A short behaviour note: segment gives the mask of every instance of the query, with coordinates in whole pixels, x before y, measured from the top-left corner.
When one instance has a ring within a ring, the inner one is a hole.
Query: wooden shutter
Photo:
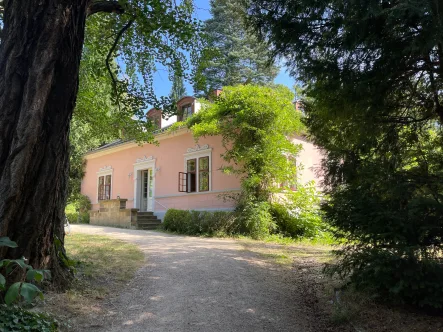
[[[179,172],[178,175],[178,191],[181,192],[188,192],[188,186],[187,188],[188,180],[188,173],[183,172]]]

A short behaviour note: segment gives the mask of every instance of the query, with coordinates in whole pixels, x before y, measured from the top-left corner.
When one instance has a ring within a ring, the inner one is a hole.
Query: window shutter
[[[178,191],[181,192],[188,192],[188,173],[180,172],[178,174]]]

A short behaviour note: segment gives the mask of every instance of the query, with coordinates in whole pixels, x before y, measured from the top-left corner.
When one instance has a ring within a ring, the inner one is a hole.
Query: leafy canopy
[[[84,172],[84,153],[107,142],[119,139],[133,139],[139,142],[153,142],[154,124],[145,117],[145,110],[154,105],[165,110],[165,114],[174,112],[173,99],[166,97],[158,97],[154,92],[153,74],[158,70],[167,70],[170,77],[190,77],[190,68],[197,58],[200,46],[203,41],[200,37],[200,24],[193,16],[193,6],[191,1],[182,1],[177,5],[175,1],[143,1],[123,0],[115,3],[118,9],[111,13],[99,12],[88,17],[83,51],[80,68],[80,80],[76,106],[71,124],[70,137],[71,144],[70,163],[69,201],[74,201],[79,197],[81,180]]]
[[[224,171],[228,173],[242,174],[242,185],[246,191],[251,192],[256,198],[267,201],[272,191],[276,189],[276,183],[293,183],[296,175],[296,165],[290,156],[295,156],[301,147],[292,143],[290,137],[301,130],[302,126],[300,115],[295,109],[292,103],[293,94],[287,87],[279,86],[274,88],[261,86],[245,85],[239,85],[234,87],[225,87],[221,95],[213,102],[203,102],[202,109],[190,119],[188,124],[196,138],[208,135],[220,135],[226,150],[223,157],[227,164],[232,166],[224,166]]]
[[[443,109],[443,74],[442,70],[443,48],[443,19],[439,2],[430,0],[390,1],[310,1],[306,0],[284,1],[252,0],[249,7],[250,21],[272,46],[274,54],[285,58],[292,71],[305,85],[304,106],[307,126],[316,144],[325,149],[323,168],[325,188],[331,199],[323,207],[326,219],[337,229],[336,237],[347,237],[347,246],[338,252],[341,259],[331,271],[350,278],[362,289],[369,289],[373,294],[400,301],[425,306],[442,307],[442,283],[443,269],[440,262],[443,233],[443,170],[442,131]]]

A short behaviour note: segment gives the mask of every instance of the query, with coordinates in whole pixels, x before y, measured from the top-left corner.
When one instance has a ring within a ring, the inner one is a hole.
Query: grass
[[[135,273],[143,264],[145,260],[143,252],[135,245],[126,242],[103,236],[79,234],[73,234],[65,238],[65,245],[68,256],[74,263],[76,277],[69,290],[62,294],[50,293],[45,296],[46,307],[44,309],[52,314],[60,321],[76,326],[89,321],[91,325],[101,311],[101,301],[112,295],[120,292]]]
[[[68,257],[72,260],[78,262],[78,270],[84,277],[92,279],[109,279],[114,282],[123,282],[131,278],[144,260],[144,255],[137,246],[129,243],[103,236],[79,234],[74,234],[66,237],[65,244]]]

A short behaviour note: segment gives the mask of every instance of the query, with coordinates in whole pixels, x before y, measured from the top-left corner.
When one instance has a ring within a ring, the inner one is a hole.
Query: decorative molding
[[[99,168],[99,172],[102,172],[112,170],[112,166],[105,166],[101,168]]]
[[[209,145],[207,144],[201,146],[198,144],[196,144],[194,148],[189,148],[187,149],[187,153],[197,152],[197,151],[209,149]]]
[[[155,158],[152,156],[143,156],[145,157],[136,159],[136,164],[139,163],[148,162],[146,161],[151,161]]]

